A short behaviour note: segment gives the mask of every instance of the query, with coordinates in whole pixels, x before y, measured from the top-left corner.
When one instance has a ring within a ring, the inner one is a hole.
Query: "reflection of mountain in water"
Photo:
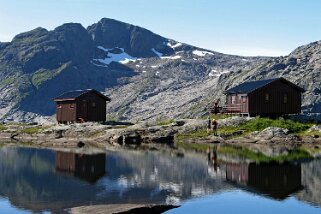
[[[135,152],[127,151],[107,153],[105,157],[100,156],[80,155],[28,148],[5,148],[0,148],[0,197],[8,198],[11,204],[16,207],[20,207],[35,212],[47,210],[58,214],[65,208],[92,204],[129,203],[136,203],[140,202],[149,203],[156,203],[173,202],[188,199],[194,196],[219,191],[230,187],[222,179],[209,176],[206,160],[203,156],[191,156],[187,155],[183,158],[160,153],[148,152]],[[67,172],[69,176],[65,176],[61,171]],[[101,177],[103,172],[109,173]],[[100,177],[96,183],[86,181],[95,181]],[[99,168],[94,163],[98,162]]]
[[[71,178],[66,176],[58,176],[55,172],[55,154],[53,151],[28,148],[9,148],[0,148],[0,197],[8,198],[11,203],[15,206],[37,212],[50,209],[49,210],[60,213],[62,207],[78,205],[80,200],[83,201],[87,200],[89,203],[96,195],[97,189],[83,184],[80,180]]]
[[[16,207],[20,207],[37,213],[45,210],[60,214],[63,209],[78,206],[95,204],[136,203],[174,203],[197,196],[211,194],[233,188],[231,182],[244,189],[267,195],[274,198],[281,199],[301,188],[301,165],[286,164],[282,165],[268,164],[263,165],[247,164],[228,164],[216,168],[208,164],[205,156],[194,154],[187,154],[183,157],[178,157],[174,155],[155,152],[123,151],[119,152],[109,152],[105,154],[85,155],[28,148],[18,148],[2,147],[0,151],[0,197],[8,198],[11,204]],[[299,199],[313,202],[320,205],[321,161],[317,160],[310,163],[302,163],[302,183],[305,189],[295,195]]]
[[[321,207],[321,161],[319,158],[318,160],[314,160],[310,162],[304,163],[301,164],[302,170],[302,184],[304,187],[304,189],[295,195],[300,200],[309,202]]]
[[[287,163],[285,164],[278,164],[274,163],[264,164],[246,163],[241,164],[226,164],[226,179],[238,185],[242,186],[251,191],[259,192],[263,194],[271,197],[277,199],[283,199],[287,197],[291,194],[296,192],[302,188],[301,181],[301,166]]]
[[[156,152],[124,152],[116,154],[118,156],[109,156],[107,163],[108,180],[118,179],[118,184],[129,189],[133,189],[142,187],[147,188],[146,197],[151,193],[156,195],[160,194],[166,196],[163,200],[169,203],[175,203],[180,202],[180,200],[189,198],[192,196],[197,196],[211,193],[222,190],[224,188],[230,188],[223,178],[213,178],[209,173],[206,158],[205,156],[193,155],[186,154],[184,158],[178,157]]]
[[[96,182],[100,178],[105,175],[105,164],[106,154],[94,154],[90,155],[84,154],[80,154],[68,152],[62,152],[58,151],[56,154],[56,160],[55,162],[56,170],[62,172],[69,173],[77,177],[85,180],[92,183]]]

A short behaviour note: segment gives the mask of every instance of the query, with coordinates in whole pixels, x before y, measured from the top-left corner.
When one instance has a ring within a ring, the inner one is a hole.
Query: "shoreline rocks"
[[[160,125],[151,121],[134,124],[123,122],[107,122],[103,124],[90,122],[65,125],[54,125],[50,126],[30,125],[5,124],[3,129],[0,133],[0,140],[3,142],[10,142],[18,144],[32,143],[36,146],[45,147],[51,147],[72,148],[92,146],[105,149],[108,147],[118,147],[126,145],[135,147],[139,146],[149,148],[155,148],[162,144],[170,145],[174,143],[175,137],[179,134],[186,134],[206,130],[207,126],[207,120],[195,119],[181,119],[165,125]],[[264,147],[270,147],[274,151],[280,151],[272,148],[276,147],[282,147],[290,149],[304,145],[310,148],[314,151],[321,146],[321,138],[310,136],[301,137],[293,134],[289,134],[289,130],[277,127],[269,127],[261,131],[256,131],[244,136],[244,130],[239,130],[226,134],[220,134],[220,128],[229,126],[236,127],[254,118],[242,117],[233,117],[219,120],[219,136],[215,136],[211,135],[203,137],[193,137],[193,135],[179,140],[183,143],[192,144],[218,144],[223,143],[239,145],[243,145],[249,148],[255,148],[256,150],[261,146],[265,150],[267,155],[272,153]],[[313,126],[310,131],[319,130],[319,126]]]

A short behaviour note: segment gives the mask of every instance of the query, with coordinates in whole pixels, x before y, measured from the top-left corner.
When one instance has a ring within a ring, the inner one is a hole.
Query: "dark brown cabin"
[[[56,116],[58,123],[82,122],[89,121],[106,121],[106,101],[110,101],[110,98],[109,98],[97,91],[93,89],[88,89],[86,90],[82,90],[70,91],[62,94],[54,99],[56,103]]]
[[[270,79],[247,82],[241,84],[226,91],[226,102],[227,106],[223,108],[223,112],[232,113],[248,114],[253,116],[258,115],[264,116],[265,115],[272,115],[279,116],[277,115],[297,114],[301,113],[301,93],[305,91],[305,90],[291,82],[283,78],[273,78],[275,79]]]

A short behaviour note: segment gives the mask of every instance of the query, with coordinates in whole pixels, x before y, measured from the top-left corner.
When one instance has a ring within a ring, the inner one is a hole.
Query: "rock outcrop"
[[[286,137],[289,131],[288,130],[288,129],[281,128],[277,127],[269,127],[260,132],[255,136],[255,134],[253,134],[256,138],[265,140],[269,140],[275,137]]]

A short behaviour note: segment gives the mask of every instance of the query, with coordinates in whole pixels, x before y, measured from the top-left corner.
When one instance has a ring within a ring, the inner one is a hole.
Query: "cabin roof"
[[[265,86],[269,84],[278,80],[280,80],[291,86],[295,88],[301,92],[304,92],[305,90],[291,82],[281,77],[282,78],[276,78],[261,80],[245,82],[227,90],[226,92],[225,90],[225,94],[247,93],[249,93]]]
[[[84,94],[89,93],[87,92],[92,92],[96,94],[107,101],[111,101],[109,100],[111,99],[94,89],[86,89],[82,90],[78,90],[70,91],[64,93],[60,95],[53,100],[57,101],[70,100],[74,100]]]

